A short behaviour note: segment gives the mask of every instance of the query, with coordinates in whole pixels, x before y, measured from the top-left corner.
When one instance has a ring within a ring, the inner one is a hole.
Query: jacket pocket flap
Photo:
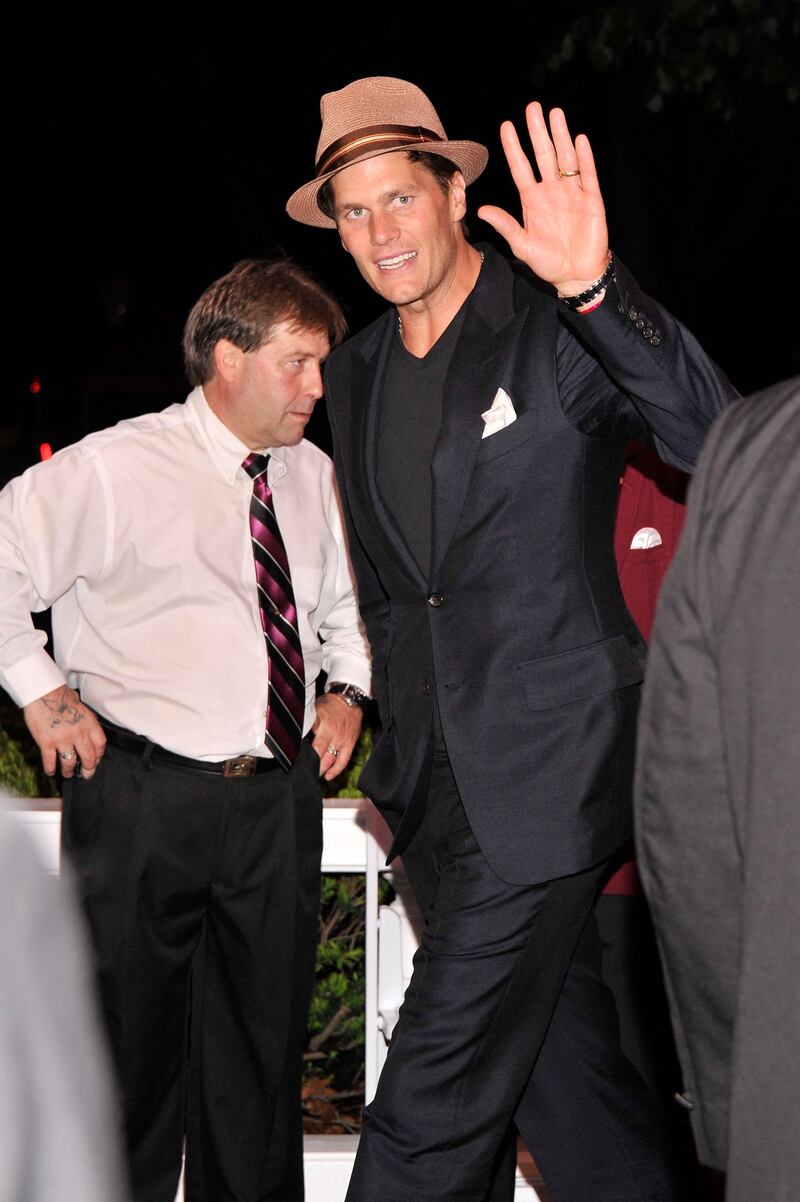
[[[593,644],[545,657],[520,665],[518,670],[522,673],[528,706],[534,710],[545,709],[584,699],[638,683],[643,679],[643,665],[625,636],[620,635]]]

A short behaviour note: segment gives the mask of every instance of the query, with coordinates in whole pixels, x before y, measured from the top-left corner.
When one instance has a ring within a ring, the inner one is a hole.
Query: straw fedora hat
[[[318,193],[324,183],[343,168],[375,156],[393,151],[416,149],[445,156],[460,169],[467,184],[472,183],[486,167],[488,150],[476,142],[448,140],[438,115],[425,94],[413,84],[392,77],[369,77],[353,82],[341,90],[323,95],[320,104],[322,124],[316,155],[315,178],[293,193],[286,206],[288,214],[297,221],[314,226],[335,228],[335,222],[323,213],[317,202]]]

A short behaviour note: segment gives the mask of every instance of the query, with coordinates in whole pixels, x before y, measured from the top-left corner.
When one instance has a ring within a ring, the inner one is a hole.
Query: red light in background
[[[41,392],[41,382],[38,377],[34,377],[31,381],[29,386],[29,390],[32,394],[36,395]]]
[[[42,461],[52,458],[53,452],[51,444],[44,442],[39,446],[40,457]]]

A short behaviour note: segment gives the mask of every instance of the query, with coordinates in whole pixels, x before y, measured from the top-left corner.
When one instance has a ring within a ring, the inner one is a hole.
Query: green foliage
[[[38,775],[33,766],[26,762],[21,746],[5,729],[0,728],[0,789],[15,796],[22,797],[37,797],[41,795]]]
[[[330,1075],[337,1063],[347,1052],[363,1047],[364,1033],[364,977],[365,887],[364,877],[358,873],[323,877],[320,913],[320,940],[317,953],[317,983],[311,1009],[308,1031],[309,1064],[326,1062],[325,1075]]]
[[[366,882],[363,874],[338,874],[323,877],[320,911],[320,931],[316,967],[316,985],[309,1018],[306,1055],[306,1077],[329,1081],[338,1091],[363,1093],[363,1070],[365,1023],[365,976]],[[379,904],[387,904],[393,897],[392,886],[382,878],[379,887]]]
[[[363,873],[323,876],[321,884],[320,929],[316,965],[316,984],[309,1017],[306,1052],[307,1116],[315,1109],[309,1099],[317,1093],[316,1082],[323,1087],[322,1094],[337,1099],[337,1103],[321,1109],[335,1113],[336,1118],[332,1128],[310,1126],[309,1130],[330,1129],[357,1130],[363,1097],[363,1080],[365,1025],[365,976],[366,882]],[[362,798],[356,782],[372,749],[374,729],[368,715],[345,774],[322,786],[326,797]],[[391,886],[382,878],[379,888],[379,900],[383,905],[393,897]]]
[[[59,796],[56,779],[44,775],[39,750],[25,724],[22,712],[4,693],[0,691],[0,787],[15,795],[36,798],[49,798]]]
[[[670,100],[684,95],[700,99],[709,113],[730,121],[752,88],[773,92],[794,105],[800,98],[797,70],[797,57],[800,16],[797,0],[774,0],[766,7],[761,0],[667,0],[656,6],[649,0],[619,0],[597,3],[566,22],[557,45],[546,45],[533,71],[540,82],[556,76],[569,63],[583,62],[585,67],[599,73],[624,72],[628,95],[641,94],[649,111],[660,112]]]
[[[324,796],[342,798],[350,797],[359,798],[364,796],[357,786],[359,776],[371,751],[373,742],[373,729],[369,722],[365,721],[360,737],[355,747],[346,771],[340,776],[329,782],[323,782],[323,790]]]

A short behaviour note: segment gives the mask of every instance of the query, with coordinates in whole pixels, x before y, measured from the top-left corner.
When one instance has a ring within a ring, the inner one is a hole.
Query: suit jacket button
[[[443,604],[445,598],[441,594],[434,592],[427,596],[427,602],[431,607],[438,608]]]
[[[631,321],[635,322],[639,315],[637,310],[632,306],[628,309],[628,315]]]
[[[653,333],[653,330],[651,326],[646,326],[643,331],[644,337],[649,339]]]
[[[641,331],[645,326],[645,322],[642,318],[638,318],[635,323],[637,329]]]
[[[660,336],[654,334],[650,340],[652,345],[656,347],[660,345],[662,340]]]
[[[432,692],[432,685],[427,681],[423,682],[422,691],[425,696],[430,696]]]

